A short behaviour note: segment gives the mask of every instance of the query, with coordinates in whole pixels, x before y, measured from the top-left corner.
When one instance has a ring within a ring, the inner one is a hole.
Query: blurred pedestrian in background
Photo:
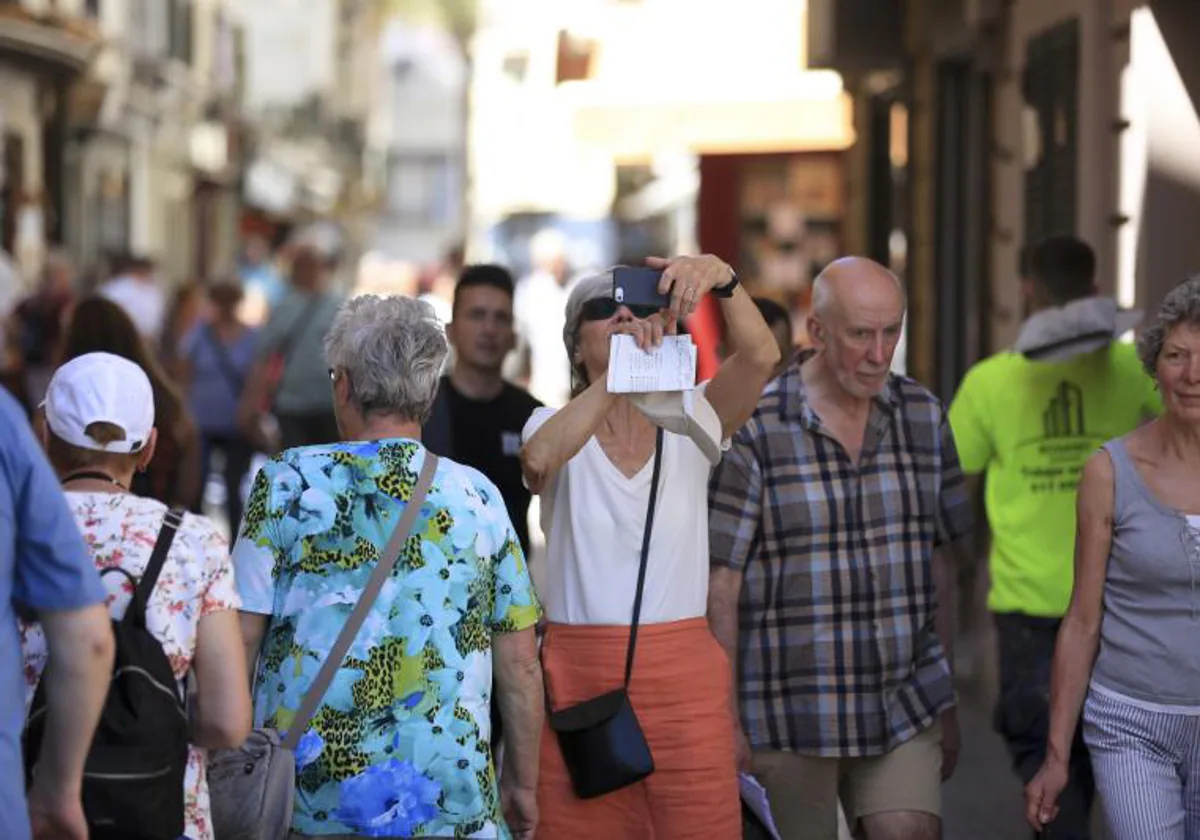
[[[127,314],[140,334],[152,347],[157,349],[165,324],[167,305],[166,293],[157,274],[157,265],[153,260],[143,256],[130,255],[120,259],[114,266],[114,276],[99,287],[97,293],[119,305]]]
[[[329,389],[315,384],[328,379],[323,346],[343,297],[329,288],[331,264],[319,251],[308,245],[297,245],[293,252],[288,291],[273,311],[267,324],[261,331],[257,354],[239,410],[239,419],[244,432],[258,445],[268,451],[338,441],[338,431]],[[278,430],[264,429],[261,421],[269,414],[277,422]]]
[[[41,282],[35,291],[18,305],[13,316],[13,329],[23,359],[27,405],[36,406],[41,400],[62,350],[62,344],[76,299],[74,268],[67,256],[60,252],[52,252],[47,259]]]
[[[237,411],[258,347],[258,331],[241,322],[238,315],[244,294],[240,286],[230,281],[213,285],[208,291],[208,316],[185,335],[180,343],[179,382],[198,425],[202,439],[200,471],[202,480],[202,489],[191,509],[200,513],[206,483],[211,472],[214,454],[220,454],[225,496],[225,509],[230,533],[236,535],[241,519],[242,505],[241,486],[251,464],[254,448],[237,423]]]

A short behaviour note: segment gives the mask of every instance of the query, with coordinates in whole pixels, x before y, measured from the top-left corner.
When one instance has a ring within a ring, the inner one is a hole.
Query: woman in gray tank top
[[[1051,690],[1051,717],[1047,760],[1026,791],[1028,821],[1038,830],[1056,816],[1058,795],[1066,784],[1069,751],[1081,713],[1103,811],[1115,840],[1200,840],[1200,277],[1177,286],[1165,299],[1154,322],[1139,339],[1139,355],[1162,393],[1165,414],[1125,437],[1109,442],[1085,465],[1079,491],[1075,582],[1071,604],[1058,636]]]

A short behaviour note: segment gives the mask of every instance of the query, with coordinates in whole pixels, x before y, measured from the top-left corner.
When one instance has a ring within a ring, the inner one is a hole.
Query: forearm
[[[544,695],[540,663],[535,659],[512,669],[498,679],[497,696],[504,733],[505,773],[517,786],[533,790],[537,787],[541,737],[544,720]]]
[[[247,673],[247,684],[253,692],[257,671],[259,654],[269,621],[269,616],[257,613],[242,611],[238,615],[244,654],[244,663]]]
[[[739,285],[731,298],[721,300],[721,311],[727,327],[727,338],[732,352],[767,370],[773,369],[779,360],[779,350],[773,335],[750,295]]]
[[[711,632],[725,652],[731,668],[731,689],[730,703],[735,720],[740,720],[737,665],[738,659],[738,603],[740,592],[740,575],[737,581],[730,579],[735,574],[724,570],[717,570],[711,578],[708,608],[708,620]]]
[[[599,379],[545,422],[521,449],[522,466],[531,490],[540,492],[542,484],[577,453],[595,433],[617,398],[608,392],[605,381]]]
[[[1051,680],[1051,705],[1047,756],[1064,764],[1068,762],[1081,708],[1087,693],[1091,673],[1099,644],[1099,625],[1076,619],[1069,612],[1060,629],[1056,643]]]
[[[44,675],[47,703],[46,733],[39,756],[38,783],[60,790],[77,789],[81,781],[84,764],[107,693],[111,675],[114,647],[107,609],[101,605],[74,613],[42,616],[50,650],[50,658]]]

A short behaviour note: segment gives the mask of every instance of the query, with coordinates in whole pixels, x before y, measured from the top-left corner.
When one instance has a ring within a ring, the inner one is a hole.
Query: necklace
[[[94,480],[107,482],[118,487],[127,492],[129,489],[125,484],[105,473],[98,470],[79,470],[68,475],[61,481],[65,485],[71,482],[81,480]]]

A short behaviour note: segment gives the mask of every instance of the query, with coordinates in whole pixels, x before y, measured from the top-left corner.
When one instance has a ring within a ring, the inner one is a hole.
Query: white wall
[[[264,108],[294,106],[313,94],[329,91],[334,82],[334,42],[337,13],[335,0],[254,0],[240,3],[237,8],[246,28],[246,109],[251,112]]]

